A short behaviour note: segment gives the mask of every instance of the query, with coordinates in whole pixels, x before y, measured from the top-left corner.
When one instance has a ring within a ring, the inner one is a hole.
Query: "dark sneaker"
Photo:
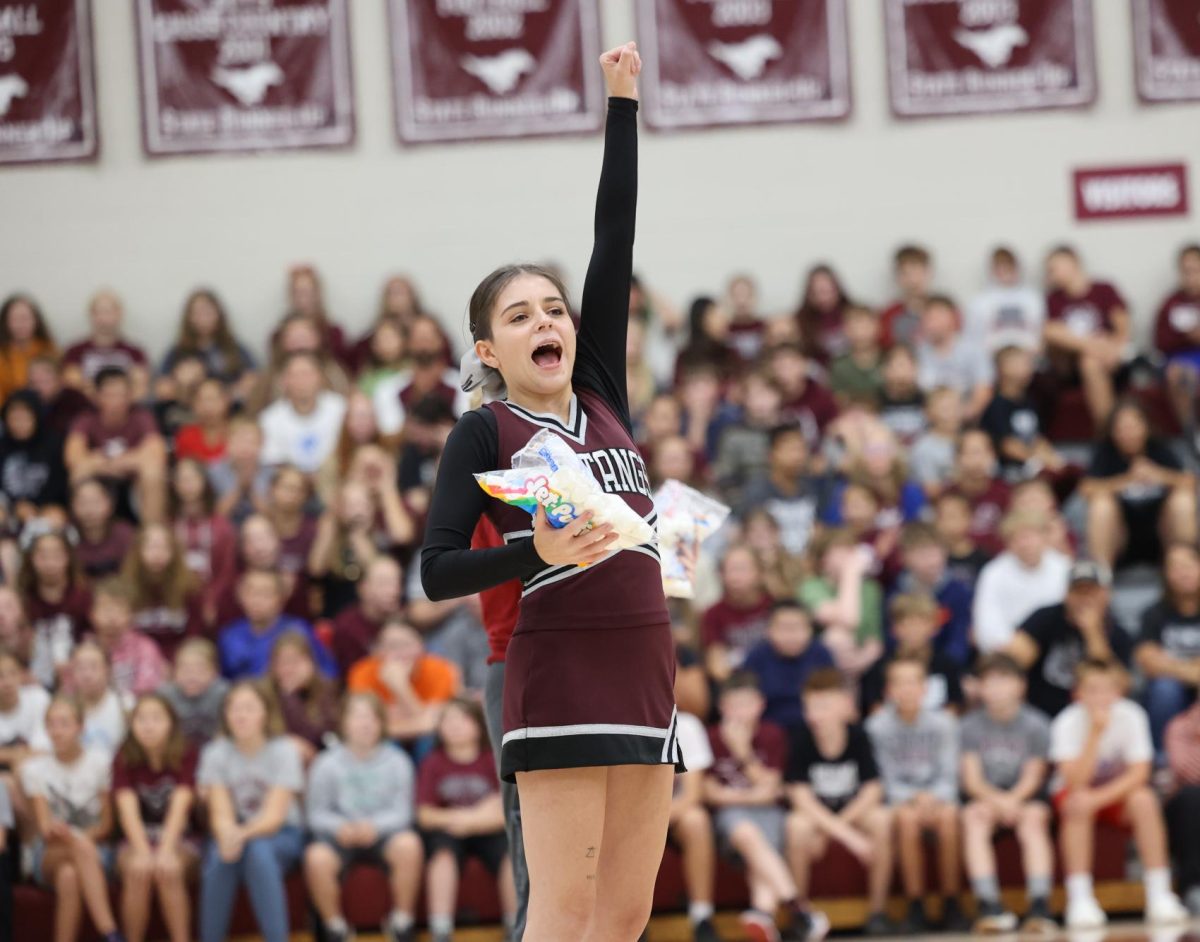
[[[798,910],[793,913],[791,925],[781,935],[782,942],[819,942],[828,934],[830,927],[829,918],[821,911]]]
[[[1046,898],[1032,900],[1028,910],[1021,924],[1021,932],[1031,934],[1052,934],[1058,931],[1058,924],[1051,913]]]
[[[321,936],[325,942],[353,942],[354,934],[352,930],[348,928],[344,929],[335,929],[326,925],[322,927],[322,931]]]
[[[993,901],[989,902],[980,902],[975,921],[972,928],[975,933],[991,934],[1013,932],[1017,926],[1017,918],[1013,913],[1006,911],[998,902]]]
[[[968,931],[972,924],[963,913],[956,897],[947,897],[944,902],[939,927],[942,931],[961,934]]]
[[[711,919],[704,919],[697,923],[693,927],[693,942],[722,942],[714,924]]]
[[[909,902],[906,914],[902,921],[896,926],[896,934],[905,936],[928,934],[931,930],[931,925],[926,915],[922,901],[914,900]]]
[[[896,927],[883,912],[873,912],[868,917],[862,929],[864,935],[870,937],[883,937],[890,936],[896,933]]]

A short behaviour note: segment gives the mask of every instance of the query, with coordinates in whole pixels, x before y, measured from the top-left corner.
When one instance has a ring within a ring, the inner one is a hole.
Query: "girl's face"
[[[8,408],[5,418],[9,437],[17,441],[27,441],[32,437],[36,429],[36,417],[30,408],[22,402],[16,402]]]
[[[31,306],[24,301],[17,301],[10,308],[8,312],[7,323],[8,332],[13,342],[22,343],[27,342],[33,338],[36,332],[37,324],[36,316]]]
[[[271,501],[277,509],[283,511],[295,511],[302,507],[307,497],[307,490],[304,477],[300,472],[292,470],[279,472],[271,487]]]
[[[384,305],[387,312],[392,315],[399,316],[405,316],[414,312],[416,305],[415,293],[412,286],[406,278],[390,278],[385,287]]]
[[[291,306],[295,312],[308,316],[319,315],[321,308],[319,288],[315,277],[311,272],[299,271],[292,275],[290,282],[290,294]]]
[[[393,364],[398,362],[404,357],[404,339],[401,331],[393,322],[384,322],[377,327],[371,341],[371,351],[378,362],[385,364]]]
[[[733,279],[729,287],[729,298],[736,314],[741,315],[749,315],[754,313],[757,304],[755,284],[748,278],[741,277]]]
[[[319,330],[313,322],[306,320],[296,320],[288,323],[280,337],[280,348],[285,355],[300,352],[318,352],[321,347],[321,338]]]
[[[315,669],[311,656],[294,645],[287,644],[280,647],[273,657],[271,668],[273,677],[280,689],[287,693],[293,693],[304,688],[313,680]]]
[[[268,521],[261,517],[252,517],[244,523],[242,531],[242,550],[245,561],[253,568],[272,568],[277,561],[280,549],[280,543],[277,533]]]
[[[364,395],[355,393],[349,400],[344,421],[346,429],[352,441],[356,443],[361,443],[373,441],[377,432],[377,426],[371,401]]]
[[[189,305],[186,317],[190,328],[199,338],[210,338],[217,332],[220,322],[220,313],[216,305],[208,297],[201,295],[194,297]]]
[[[110,519],[113,513],[112,503],[106,491],[99,484],[92,482],[79,487],[72,497],[71,506],[73,516],[84,527],[93,528],[105,525]]]
[[[368,702],[358,699],[352,701],[347,707],[343,718],[342,735],[347,745],[352,748],[365,749],[374,748],[380,741],[384,732],[376,711]]]
[[[229,402],[223,386],[219,382],[205,381],[198,388],[192,400],[192,406],[197,419],[202,423],[217,423],[227,418],[229,413]]]
[[[821,311],[828,311],[833,309],[838,305],[839,294],[836,282],[828,272],[819,271],[814,273],[810,280],[807,299],[810,305]]]
[[[443,743],[448,746],[460,746],[470,744],[478,744],[480,740],[480,731],[474,719],[458,706],[447,706],[443,712],[439,725],[438,733]]]
[[[147,700],[138,704],[130,718],[130,729],[134,738],[147,753],[157,753],[165,747],[172,732],[172,719],[163,705],[153,700]]]
[[[262,438],[258,426],[253,424],[240,424],[231,431],[227,444],[227,453],[231,460],[246,463],[257,462],[261,451]]]
[[[117,333],[120,329],[123,313],[119,300],[112,295],[102,294],[93,301],[89,313],[94,331],[98,333]]]
[[[690,446],[685,439],[675,436],[664,440],[656,447],[654,457],[656,476],[663,480],[674,479],[681,481],[691,480],[695,470],[695,460]]]
[[[152,574],[159,574],[165,572],[174,557],[174,546],[172,536],[165,526],[159,525],[150,525],[146,530],[142,542],[140,556],[143,567]]]
[[[55,752],[64,752],[78,745],[81,729],[81,725],[74,710],[69,705],[62,703],[54,703],[48,708],[45,719],[45,728]]]
[[[781,545],[779,528],[769,516],[762,514],[755,514],[746,523],[743,533],[743,539],[750,548],[760,552],[770,552],[777,551]]]
[[[864,468],[871,477],[882,477],[891,473],[897,455],[896,442],[888,435],[878,431],[869,433],[862,446],[862,463]]]
[[[204,472],[195,464],[189,461],[182,461],[176,466],[173,476],[173,486],[176,494],[183,503],[190,503],[202,500],[205,494],[207,483]]]
[[[729,316],[720,304],[713,302],[706,307],[701,320],[703,333],[712,340],[723,343],[727,338],[729,333]]]
[[[56,536],[45,536],[38,540],[33,550],[31,558],[33,570],[40,580],[60,581],[68,576],[70,561],[70,554],[63,540]]]
[[[349,522],[355,520],[364,520],[368,521],[374,517],[374,508],[369,492],[364,486],[354,482],[343,485],[339,495],[339,518],[344,522]]]
[[[756,561],[750,553],[742,550],[735,550],[727,555],[722,565],[722,581],[727,593],[734,594],[742,594],[751,592],[759,588],[761,581],[761,575]]]
[[[101,651],[91,645],[77,650],[71,660],[71,675],[76,688],[81,695],[89,699],[96,699],[104,693],[109,683],[109,667]]]
[[[1200,593],[1200,556],[1192,549],[1181,546],[1173,546],[1167,554],[1165,570],[1166,579],[1173,592],[1182,595],[1195,595]]]
[[[994,474],[996,461],[995,453],[987,435],[982,433],[972,433],[965,436],[961,442],[958,459],[959,472],[972,476],[981,477],[990,477]]]
[[[490,317],[491,339],[476,341],[476,351],[484,363],[500,370],[510,390],[533,396],[553,396],[562,392],[569,382],[575,358],[576,336],[565,301],[554,284],[542,276],[523,274],[516,277],[500,292],[492,310],[482,316]]]
[[[682,420],[680,407],[678,401],[672,397],[666,396],[660,396],[653,400],[648,409],[643,421],[647,436],[652,441],[657,441],[679,433]]]
[[[1115,416],[1112,427],[1112,436],[1113,442],[1119,451],[1126,456],[1136,456],[1144,452],[1148,438],[1148,429],[1144,420],[1138,412],[1132,409],[1122,409]]]
[[[261,699],[254,691],[244,687],[238,689],[228,697],[225,709],[225,719],[233,739],[237,742],[251,741],[265,736],[266,732],[267,711]]]
[[[780,385],[789,390],[798,390],[807,378],[807,363],[804,357],[794,350],[780,349],[771,359],[771,367],[772,375]]]

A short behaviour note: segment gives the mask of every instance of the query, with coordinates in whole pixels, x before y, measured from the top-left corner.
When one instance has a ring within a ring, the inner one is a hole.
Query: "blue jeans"
[[[1158,764],[1162,764],[1165,758],[1163,739],[1166,727],[1173,718],[1187,709],[1195,699],[1195,690],[1177,679],[1158,676],[1147,681],[1143,693],[1143,701],[1147,711]]]
[[[289,934],[288,910],[284,882],[286,874],[298,861],[304,848],[303,832],[295,826],[285,826],[273,835],[254,839],[246,843],[241,858],[231,863],[221,860],[215,841],[210,843],[206,851],[201,874],[200,913],[200,939],[204,942],[225,942],[229,934],[229,928],[239,886],[244,883],[264,942],[287,942]]]

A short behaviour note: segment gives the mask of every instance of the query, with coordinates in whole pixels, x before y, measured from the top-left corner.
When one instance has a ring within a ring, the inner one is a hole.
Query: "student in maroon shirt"
[[[162,524],[149,524],[139,532],[122,568],[122,578],[132,589],[133,626],[138,632],[154,640],[167,661],[172,662],[179,645],[187,638],[201,634],[204,629],[200,583],[187,568],[182,548],[169,528]]]
[[[277,533],[280,544],[279,564],[281,571],[294,575],[307,572],[310,554],[317,532],[317,520],[308,514],[307,510],[312,494],[312,486],[308,477],[294,466],[284,465],[275,472],[268,495],[268,505],[265,512]]]
[[[784,343],[773,347],[769,353],[768,369],[783,391],[781,414],[785,421],[793,421],[799,424],[809,448],[815,450],[819,444],[828,424],[837,418],[839,410],[832,393],[811,376],[810,363],[798,344]]]
[[[117,368],[106,367],[97,374],[95,382],[96,413],[80,417],[73,425],[66,442],[65,461],[73,479],[95,476],[111,479],[132,488],[137,498],[137,511],[144,520],[157,521],[163,519],[165,507],[166,447],[150,412],[135,405],[132,397],[133,391],[129,375]]]
[[[838,276],[831,266],[822,263],[814,266],[807,273],[800,303],[795,315],[801,348],[806,356],[827,367],[832,360],[848,351],[848,343],[843,330],[843,318],[846,310],[853,305]]]
[[[317,326],[320,332],[322,346],[343,368],[349,365],[349,350],[342,328],[331,320],[326,309],[322,282],[315,268],[308,264],[299,264],[291,267],[288,272],[288,289],[289,314],[297,314],[312,320]]]
[[[1200,243],[1184,246],[1178,255],[1179,283],[1175,291],[1163,301],[1157,316],[1155,330],[1155,348],[1167,358],[1167,378],[1172,404],[1182,426],[1193,438],[1193,447],[1196,447],[1196,398],[1200,383]]]
[[[387,619],[402,616],[402,569],[392,557],[379,556],[366,566],[362,577],[356,585],[358,602],[345,608],[334,618],[331,650],[343,675],[347,674],[352,665],[372,652],[376,637]]]
[[[897,250],[893,259],[893,271],[896,284],[902,295],[879,313],[881,344],[887,349],[898,344],[909,345],[915,343],[925,302],[931,290],[933,265],[931,255],[927,249],[916,245],[904,245]]]
[[[703,613],[700,623],[701,639],[706,651],[706,665],[709,676],[721,683],[740,665],[748,649],[764,638],[773,602],[765,588],[761,566],[754,552],[746,547],[734,544],[722,559],[720,572],[723,591],[721,598]]]
[[[84,575],[93,580],[114,574],[119,570],[134,540],[135,531],[130,522],[115,518],[115,500],[109,486],[99,478],[89,477],[77,481],[71,488],[70,505],[72,520],[79,537],[75,550],[75,557]]]
[[[197,580],[202,596],[202,615],[209,626],[216,625],[216,610],[223,595],[233,587],[237,574],[237,532],[225,516],[216,512],[216,494],[210,479],[201,463],[193,459],[180,459],[172,472],[169,508],[174,534],[182,549],[186,567]]]
[[[1081,387],[1096,427],[1103,424],[1113,407],[1116,387],[1115,374],[1128,359],[1127,348],[1130,342],[1130,316],[1126,302],[1113,285],[1090,278],[1075,250],[1067,246],[1060,246],[1052,251],[1046,258],[1047,302],[1047,322],[1043,330],[1053,377],[1060,386]]]
[[[325,744],[326,737],[334,734],[338,719],[338,698],[333,682],[322,676],[317,666],[308,637],[298,632],[288,631],[279,636],[272,649],[268,671],[271,686],[279,703],[285,727],[304,764],[308,765]]]
[[[172,705],[159,694],[142,694],[129,715],[129,732],[113,762],[112,787],[117,822],[124,839],[118,848],[117,865],[120,876],[122,921],[125,934],[131,941],[145,938],[155,891],[171,942],[185,942],[191,935],[191,915],[187,881],[195,869],[199,854],[193,815],[197,755],[187,744]]]
[[[426,888],[429,925],[433,939],[442,942],[452,937],[459,876],[467,856],[479,858],[497,879],[505,925],[510,925],[516,906],[496,766],[489,745],[482,709],[476,701],[460,698],[448,702],[438,727],[438,747],[423,760],[418,771],[417,794],[417,821],[424,837],[427,859]]]
[[[970,539],[980,548],[992,556],[1002,551],[1006,547],[1000,531],[1000,524],[1008,509],[1011,493],[1010,486],[997,475],[998,465],[995,451],[988,433],[980,429],[969,429],[960,436],[957,449],[954,475],[947,493],[958,494],[970,501],[971,510]]]
[[[284,570],[281,564],[281,544],[272,523],[263,515],[253,514],[243,524],[239,536],[237,557],[238,565],[235,580],[227,586],[216,600],[216,610],[210,636],[215,637],[216,629],[242,618],[245,614],[237,590],[237,579],[247,571],[280,572],[285,582],[286,596],[283,613],[308,621],[311,617],[309,582],[304,572],[295,573]]]
[[[750,364],[757,360],[764,347],[767,325],[759,315],[757,309],[758,305],[757,288],[753,279],[748,274],[739,274],[730,279],[727,290],[730,317],[727,329],[727,343],[739,356],[744,364]]]
[[[79,389],[91,395],[95,392],[95,383],[100,371],[106,368],[117,368],[129,376],[135,401],[143,399],[148,392],[149,370],[146,355],[140,347],[130,343],[122,336],[123,306],[119,297],[111,291],[101,290],[92,297],[87,310],[92,331],[86,338],[69,346],[63,354],[63,378],[66,385]]]
[[[66,666],[74,646],[87,628],[92,599],[77,568],[68,540],[60,530],[45,529],[32,535],[25,550],[16,583],[33,636],[33,644],[30,671],[37,681],[48,688],[55,686],[60,670]],[[38,527],[34,522],[27,530]]]

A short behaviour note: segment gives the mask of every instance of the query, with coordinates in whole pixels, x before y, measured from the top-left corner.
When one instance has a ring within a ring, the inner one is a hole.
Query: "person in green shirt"
[[[853,306],[846,310],[844,317],[844,331],[848,346],[847,352],[834,359],[830,367],[830,387],[839,400],[871,398],[877,400],[882,384],[881,364],[882,353],[879,341],[879,324],[875,313],[867,307]]]
[[[796,597],[811,613],[822,630],[821,640],[832,653],[838,667],[853,678],[859,676],[883,654],[882,589],[878,581],[868,576],[873,561],[870,549],[859,544],[848,530],[830,530],[813,539],[810,552],[812,574],[800,582]]]

